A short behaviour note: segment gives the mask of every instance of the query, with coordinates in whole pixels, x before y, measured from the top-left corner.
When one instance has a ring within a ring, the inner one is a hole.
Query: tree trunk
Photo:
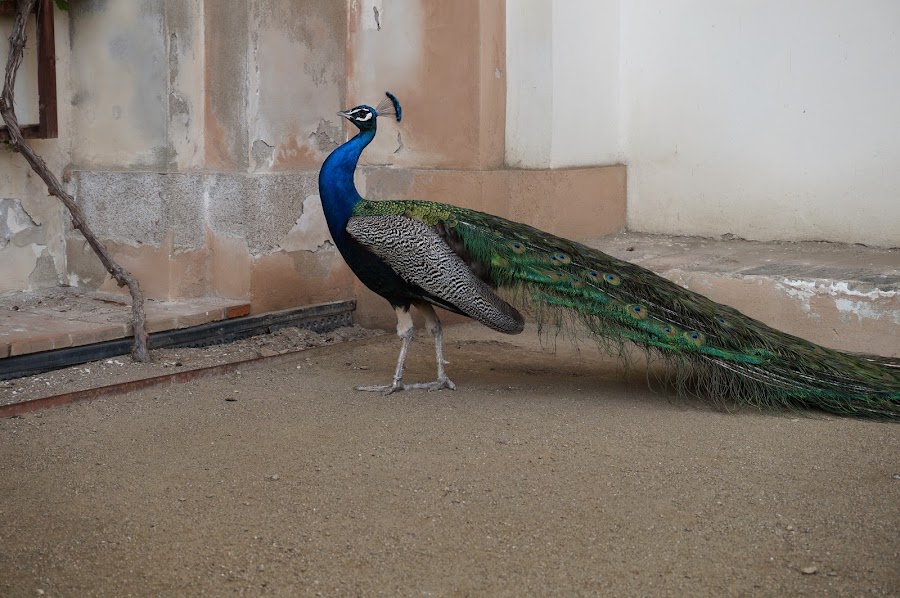
[[[23,54],[26,38],[26,25],[28,16],[33,10],[36,0],[17,0],[17,12],[13,31],[9,39],[10,44],[3,89],[0,98],[0,113],[8,131],[12,149],[22,154],[34,171],[46,184],[50,194],[56,196],[69,211],[74,228],[80,231],[93,249],[106,269],[121,286],[128,286],[132,300],[132,320],[134,335],[132,355],[135,360],[142,362],[151,361],[147,345],[148,336],[146,331],[143,298],[138,282],[133,275],[114,261],[107,249],[91,230],[86,221],[83,213],[73,198],[65,191],[57,178],[48,168],[43,160],[23,138],[14,109],[14,85]]]

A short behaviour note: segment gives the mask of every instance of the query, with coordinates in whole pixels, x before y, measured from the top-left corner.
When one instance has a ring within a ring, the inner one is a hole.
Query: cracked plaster
[[[304,201],[302,214],[280,244],[280,248],[285,251],[309,251],[314,252],[332,243],[319,195],[309,195]]]

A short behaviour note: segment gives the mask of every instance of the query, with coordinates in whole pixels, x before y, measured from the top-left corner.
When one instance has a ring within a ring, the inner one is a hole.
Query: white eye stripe
[[[355,120],[362,121],[369,121],[372,117],[372,113],[367,110],[358,110],[351,113],[351,117]]]

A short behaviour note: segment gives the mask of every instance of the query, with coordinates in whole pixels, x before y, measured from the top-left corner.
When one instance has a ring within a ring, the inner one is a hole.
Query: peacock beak
[[[347,111],[341,111],[337,112],[337,116],[338,115],[349,120],[350,118],[350,112],[349,110]]]

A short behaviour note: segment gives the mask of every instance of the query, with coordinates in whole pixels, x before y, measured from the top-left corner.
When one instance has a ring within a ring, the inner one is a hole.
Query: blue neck
[[[346,239],[345,228],[355,205],[363,199],[356,189],[354,182],[354,173],[360,156],[363,150],[372,140],[377,132],[375,128],[360,133],[333,151],[325,160],[319,174],[319,191],[325,217],[332,237],[340,249]]]

